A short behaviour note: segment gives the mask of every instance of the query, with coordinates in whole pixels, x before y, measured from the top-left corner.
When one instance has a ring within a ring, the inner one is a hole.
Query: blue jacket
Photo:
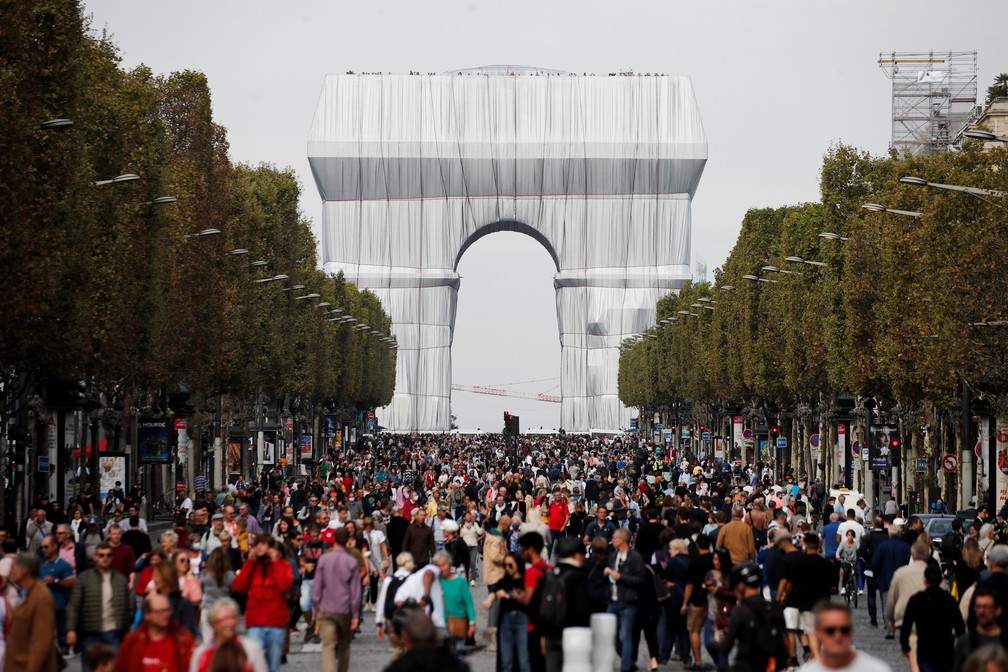
[[[910,546],[898,538],[891,537],[882,543],[873,551],[870,567],[873,572],[876,588],[881,591],[888,591],[890,587],[894,573],[900,568],[908,564],[911,558]]]

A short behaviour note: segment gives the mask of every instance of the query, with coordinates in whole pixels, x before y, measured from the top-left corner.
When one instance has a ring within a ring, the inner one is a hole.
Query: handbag
[[[467,618],[448,616],[447,621],[447,630],[452,639],[461,640],[466,639],[468,632],[469,623]]]

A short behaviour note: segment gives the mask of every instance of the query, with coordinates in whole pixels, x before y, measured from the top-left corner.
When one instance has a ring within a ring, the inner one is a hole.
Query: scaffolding
[[[961,138],[961,132],[977,112],[977,51],[950,52],[881,52],[877,63],[892,82],[892,130],[891,147],[902,155],[918,156],[948,150]]]

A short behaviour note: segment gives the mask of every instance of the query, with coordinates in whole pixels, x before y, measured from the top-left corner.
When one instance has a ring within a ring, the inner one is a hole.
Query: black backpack
[[[546,572],[540,581],[529,605],[529,615],[536,629],[542,634],[555,636],[562,632],[567,620],[567,605],[566,586],[561,575],[561,568],[555,567]]]
[[[775,602],[769,602],[758,596],[747,599],[743,603],[751,613],[748,626],[753,645],[750,650],[750,659],[754,672],[771,672],[787,668],[788,654],[785,642],[786,625],[782,606]]]
[[[400,577],[393,575],[391,578],[386,591],[384,607],[384,616],[386,621],[392,621],[397,608],[394,598],[399,587],[404,583],[407,577]]]

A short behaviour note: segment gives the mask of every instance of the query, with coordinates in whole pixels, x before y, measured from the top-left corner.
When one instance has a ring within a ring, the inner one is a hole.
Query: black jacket
[[[935,670],[952,670],[955,639],[966,630],[956,600],[949,593],[937,586],[932,586],[912,596],[907,604],[900,635],[900,641],[903,651],[910,651],[909,638],[915,623],[917,630],[917,660],[929,662]]]
[[[640,554],[632,549],[628,549],[626,559],[617,570],[620,577],[617,583],[617,602],[621,605],[636,605],[640,598],[640,593],[649,577],[646,571],[645,564]],[[607,562],[608,568],[615,569],[619,555],[614,549],[609,555]]]
[[[591,555],[586,559],[584,568],[587,585],[586,595],[588,596],[590,613],[606,613],[610,596],[610,583],[605,575],[604,570],[607,565],[607,555]]]

